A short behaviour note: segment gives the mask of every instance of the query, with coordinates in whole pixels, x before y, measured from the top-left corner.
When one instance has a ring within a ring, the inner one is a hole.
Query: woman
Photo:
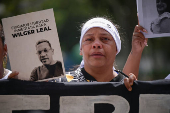
[[[170,1],[168,0],[156,0],[156,3],[157,11],[159,15],[159,17],[154,20],[151,24],[151,30],[154,34],[163,33],[170,33]]]
[[[131,86],[133,85],[133,80],[137,80],[135,75],[129,72],[133,72],[138,75],[139,65],[142,52],[145,46],[147,41],[144,37],[142,33],[140,32],[141,30],[147,32],[140,26],[136,26],[134,31],[132,45],[132,50],[130,54],[123,70],[125,73],[129,75],[129,79],[128,76],[119,71],[113,70],[113,64],[115,60],[116,55],[120,52],[121,48],[121,42],[119,34],[115,26],[109,21],[103,18],[98,17],[100,18],[95,18],[91,19],[84,24],[81,31],[80,44],[80,53],[83,57],[83,65],[76,70],[72,72],[67,73],[66,76],[68,81],[71,82],[120,82],[124,82],[126,87],[130,91],[132,90]],[[54,80],[57,81],[59,80]]]
[[[7,62],[7,45],[5,43],[5,39],[3,29],[1,23],[0,25],[0,79],[6,79],[16,77],[14,76],[18,75],[18,71],[17,73],[16,71],[12,73],[10,70],[3,68],[3,61],[6,62]]]

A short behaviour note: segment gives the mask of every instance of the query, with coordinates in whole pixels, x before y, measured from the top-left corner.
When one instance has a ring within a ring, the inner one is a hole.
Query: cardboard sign
[[[56,25],[54,16],[53,9],[46,9],[48,10],[39,11],[25,14],[7,18],[2,19],[6,41],[8,47],[8,51],[11,68],[14,71],[19,71],[20,73],[18,77],[23,80],[30,80],[34,81],[51,78],[54,77],[63,76],[65,72],[63,60],[59,41]]]

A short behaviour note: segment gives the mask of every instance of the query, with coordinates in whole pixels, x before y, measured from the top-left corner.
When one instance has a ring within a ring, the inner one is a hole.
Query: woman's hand
[[[129,78],[125,78],[124,81],[125,87],[129,90],[127,91],[132,91],[132,86],[135,80],[137,80],[135,75],[131,73],[129,74]]]
[[[8,79],[15,78],[13,79],[17,79],[17,75],[20,73],[16,71],[13,71],[8,77]]]
[[[138,25],[136,25],[133,33],[132,40],[132,48],[131,52],[140,53],[142,52],[145,46],[149,46],[147,44],[148,39],[146,38],[145,37],[142,32],[148,33],[147,32],[142,26]]]

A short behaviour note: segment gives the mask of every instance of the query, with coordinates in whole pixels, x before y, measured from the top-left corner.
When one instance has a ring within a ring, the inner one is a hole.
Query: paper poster
[[[19,71],[19,73],[18,78],[24,80],[29,80],[34,81],[47,79],[55,77],[63,76],[65,72],[64,66],[63,59],[60,46],[57,30],[54,16],[53,9],[48,9],[46,10],[45,10],[29,13],[16,16],[2,19],[3,26],[7,45],[9,58],[12,71]]]
[[[170,35],[170,1],[168,0],[137,0],[137,8],[139,23],[142,26],[148,31],[148,33],[144,33],[145,37],[148,38],[165,37],[169,37]]]

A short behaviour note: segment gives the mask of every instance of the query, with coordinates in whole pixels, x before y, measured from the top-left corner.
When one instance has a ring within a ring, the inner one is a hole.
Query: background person
[[[35,81],[49,78],[56,77],[63,75],[63,71],[62,64],[60,61],[55,61],[53,58],[54,53],[54,49],[51,46],[50,42],[47,40],[41,39],[43,40],[39,40],[36,44],[36,49],[39,60],[41,61],[43,65],[41,66],[36,67],[31,73],[30,79],[31,81]]]
[[[16,72],[13,72],[7,69],[3,68],[3,64],[4,66],[4,68],[7,62],[7,45],[5,43],[5,38],[2,26],[0,23],[0,79],[6,79],[16,77],[19,73],[15,71]]]

